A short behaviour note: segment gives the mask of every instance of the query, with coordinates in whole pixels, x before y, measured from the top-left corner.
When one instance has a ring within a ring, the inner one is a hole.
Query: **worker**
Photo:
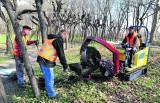
[[[128,61],[128,67],[131,68],[132,68],[133,60],[134,53],[136,53],[139,49],[140,44],[139,40],[137,36],[137,34],[132,26],[129,27],[129,32],[128,33],[123,40],[122,43],[123,44],[127,43],[129,47],[124,47],[127,48],[131,48],[130,52],[129,53],[130,59]]]
[[[14,43],[14,48],[13,53],[16,65],[16,74],[18,81],[18,86],[22,88],[25,88],[26,87],[25,82],[25,74],[24,76],[25,71],[24,62],[22,56],[22,52],[18,43],[17,38],[18,40],[17,36],[15,36]],[[21,33],[22,39],[25,45],[29,45],[35,43],[37,45],[38,45],[38,41],[36,40],[27,40],[26,37],[29,33],[31,30],[31,28],[30,27],[25,25],[26,26],[23,26]]]
[[[67,38],[67,34],[66,30],[61,30],[57,35],[55,34],[49,34],[47,38],[44,42],[42,46],[41,47],[40,51],[38,53],[37,61],[40,65],[42,72],[44,76],[45,81],[45,85],[48,96],[50,99],[55,98],[61,97],[60,96],[60,94],[56,94],[54,87],[54,66],[56,66],[57,55],[60,61],[63,66],[63,72],[67,72],[68,70],[68,65],[65,57],[63,45],[64,40]]]

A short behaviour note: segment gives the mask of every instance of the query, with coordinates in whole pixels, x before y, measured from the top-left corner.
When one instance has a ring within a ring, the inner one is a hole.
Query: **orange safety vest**
[[[132,46],[134,45],[134,39],[137,35],[137,33],[135,31],[131,38],[130,39],[127,33],[126,37],[127,41],[131,47]],[[138,38],[137,44],[138,48],[140,46],[140,42]]]
[[[14,42],[14,46],[13,55],[18,56],[20,55],[19,51],[20,52],[17,48],[18,47],[20,49],[18,42],[18,40],[17,42],[15,37]],[[25,45],[26,45],[27,42],[26,37],[22,36],[22,39]]]
[[[56,50],[53,46],[52,43],[54,39],[49,39],[45,40],[45,41],[41,47],[40,51],[38,53],[39,57],[40,55],[41,57],[46,59],[52,62],[56,62],[57,58],[57,54]]]

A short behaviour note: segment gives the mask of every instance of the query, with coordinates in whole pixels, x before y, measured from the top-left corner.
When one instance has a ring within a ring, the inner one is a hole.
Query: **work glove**
[[[137,52],[137,48],[135,47],[133,47],[133,51],[136,52]]]
[[[128,43],[123,44],[122,42],[121,46],[122,44],[122,48],[128,48],[128,46],[129,48]]]
[[[39,44],[39,40],[35,40],[34,42],[37,47]]]
[[[127,51],[129,51],[133,48],[126,48]]]

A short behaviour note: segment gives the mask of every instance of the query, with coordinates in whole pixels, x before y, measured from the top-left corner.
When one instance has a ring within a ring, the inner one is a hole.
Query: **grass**
[[[11,56],[9,55],[7,55],[5,54],[6,50],[6,44],[5,46],[6,40],[6,35],[4,34],[0,34],[0,64],[2,64],[8,60],[10,60]]]
[[[0,34],[0,64],[2,64],[8,60],[10,60],[11,56],[12,55],[7,55],[5,54],[6,50],[6,35],[4,34]],[[31,38],[33,40],[36,39],[36,35],[32,35],[34,36]],[[27,46],[27,48],[33,48],[31,46]],[[28,40],[30,37],[28,36],[27,37]],[[14,40],[14,35],[13,38]]]
[[[47,94],[45,90],[41,90],[41,98],[38,99],[34,97],[31,86],[30,86],[29,82],[27,82],[28,86],[24,92],[19,94],[17,93],[13,93],[16,95],[12,95],[12,99],[17,103],[23,103],[21,102],[28,103],[52,103],[56,102],[63,103],[93,103],[120,102],[124,102],[128,103],[135,102],[150,102],[159,103],[160,101],[160,88],[159,90],[160,84],[160,56],[158,55],[160,52],[160,48],[151,48],[151,56],[149,60],[149,64],[147,65],[148,71],[148,73],[132,81],[121,81],[116,77],[110,78],[106,80],[107,79],[91,79],[91,80],[87,82],[82,79],[78,79],[78,78],[75,73],[72,72],[68,73],[62,73],[62,68],[58,66],[57,65],[54,69],[55,79],[55,86],[56,92],[61,93],[62,97],[59,99],[49,100],[47,96]],[[80,55],[79,57],[80,46],[65,51],[67,60],[69,64],[70,63],[79,62]],[[104,57],[102,58],[107,59],[111,59],[112,53],[111,53],[101,46],[93,42],[92,46],[97,47],[100,52]],[[41,76],[42,76],[42,74],[38,66],[35,66],[34,69],[35,75],[37,78]],[[73,75],[76,79],[71,79],[69,76]]]
[[[2,64],[7,61],[11,59],[12,56],[10,55],[6,55],[6,45],[4,44],[0,44],[0,64]]]
[[[6,61],[12,59],[9,57],[0,57],[0,64],[2,64],[6,62]]]
[[[6,35],[4,34],[0,34],[0,44],[5,44],[6,42]],[[33,35],[31,39],[30,34],[29,36],[28,34],[27,39],[36,40],[37,39],[36,35]],[[15,36],[13,33],[12,40],[12,42]]]
[[[6,35],[4,34],[0,34],[0,44],[5,44],[6,42]]]

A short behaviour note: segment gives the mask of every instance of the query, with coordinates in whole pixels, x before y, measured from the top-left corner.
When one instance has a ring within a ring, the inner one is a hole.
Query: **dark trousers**
[[[136,52],[132,50],[134,49],[131,49],[129,53],[130,59],[129,57],[128,63],[129,65],[133,64],[134,53],[135,55]],[[136,48],[138,52],[139,50],[138,46],[137,48]]]
[[[21,57],[17,56],[15,56],[14,59],[15,59],[16,67],[16,73],[18,80],[18,84],[24,84],[25,77],[24,73],[25,75],[25,69],[23,61],[22,61]]]
[[[134,54],[135,53],[132,49],[129,53],[130,59],[129,57],[128,63],[129,65],[133,64],[133,60]]]

